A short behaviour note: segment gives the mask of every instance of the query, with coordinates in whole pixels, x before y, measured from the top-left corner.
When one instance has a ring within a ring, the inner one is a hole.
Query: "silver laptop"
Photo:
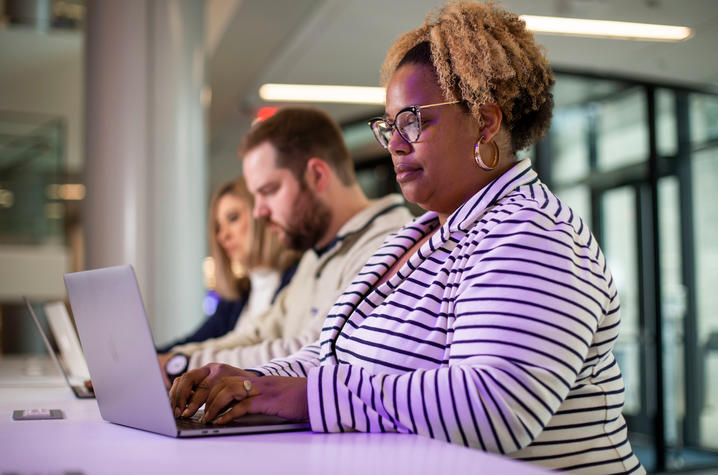
[[[85,381],[90,378],[89,373],[82,349],[77,336],[76,330],[73,324],[64,302],[60,301],[53,301],[43,305],[44,312],[52,334],[59,349],[60,356],[68,371],[69,377]]]
[[[198,423],[198,419],[174,419],[167,391],[165,387],[138,285],[132,267],[127,265],[67,274],[63,276],[92,380],[99,409],[104,420],[122,425],[175,437],[184,437],[303,430],[309,429],[309,423],[290,421],[276,416],[246,415],[225,426]]]
[[[76,360],[74,363],[75,369],[69,362],[71,358],[65,356],[68,350],[73,355],[72,358],[79,358],[84,365],[84,358],[73,327],[63,303],[59,302],[64,312],[64,316],[67,320],[68,328],[62,323],[56,320],[64,317],[56,313],[60,310],[52,304],[55,321],[55,325],[60,329],[59,325],[63,326],[60,336],[54,330],[53,324],[50,320],[50,316],[46,313],[53,335],[61,350],[62,363],[56,352],[42,326],[28,298],[23,297],[27,308],[41,335],[44,343],[52,359],[55,363],[70,388],[77,398],[94,398],[94,393],[84,385],[84,381],[89,379],[89,374],[81,372],[82,367]],[[63,351],[63,338],[65,346],[72,346],[72,338],[77,347]],[[44,310],[47,312],[47,305]],[[76,372],[79,368],[80,372]]]

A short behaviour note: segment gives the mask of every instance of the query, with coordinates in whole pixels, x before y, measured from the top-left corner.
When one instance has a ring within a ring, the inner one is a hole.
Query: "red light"
[[[262,107],[257,111],[257,115],[254,121],[255,123],[263,121],[270,117],[276,113],[278,109],[277,107]]]

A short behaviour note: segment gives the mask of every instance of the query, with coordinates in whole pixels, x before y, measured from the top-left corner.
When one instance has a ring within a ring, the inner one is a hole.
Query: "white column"
[[[203,33],[203,3],[190,0],[135,0],[131,1],[98,0],[88,2],[86,56],[86,145],[85,178],[87,193],[85,201],[86,267],[92,268],[131,263],[135,267],[156,343],[161,343],[187,330],[200,319],[202,294],[201,261],[205,253],[206,215],[206,171],[204,121],[200,98],[204,77]]]
[[[124,2],[99,1],[88,2],[86,30],[85,124],[85,180],[87,189],[84,212],[86,235],[86,267],[92,268],[129,263],[134,265],[143,290],[149,285],[149,220],[147,191],[149,187],[148,138],[148,68],[149,62],[147,44],[148,18],[146,1],[138,0],[131,7]]]
[[[203,293],[202,262],[206,248],[207,166],[205,136],[205,123],[201,99],[205,76],[204,27],[204,2],[193,0],[154,0],[150,2],[152,25],[150,36],[152,51],[151,108],[150,112],[152,185],[149,191],[153,212],[153,263],[155,271],[154,311],[163,317],[154,320],[154,332],[157,342],[165,342],[193,328],[201,318]]]

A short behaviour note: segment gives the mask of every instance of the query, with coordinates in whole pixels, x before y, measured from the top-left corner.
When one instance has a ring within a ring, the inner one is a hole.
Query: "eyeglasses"
[[[383,148],[387,148],[396,129],[403,139],[410,143],[414,143],[418,141],[421,133],[421,109],[461,103],[463,101],[451,101],[426,105],[417,105],[409,106],[399,111],[396,115],[393,121],[387,119],[382,117],[373,118],[368,123],[377,140]]]

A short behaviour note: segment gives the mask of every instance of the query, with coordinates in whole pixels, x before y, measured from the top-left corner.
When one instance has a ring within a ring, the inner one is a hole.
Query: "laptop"
[[[50,320],[49,314],[46,314],[56,340],[61,350],[61,355],[64,362],[68,364],[68,369],[63,365],[54,348],[51,344],[28,298],[23,297],[26,306],[42,337],[44,343],[52,359],[77,398],[85,399],[88,398],[94,398],[94,393],[83,384],[89,378],[89,374],[81,372],[82,367],[77,360],[72,365],[68,362],[73,358],[80,358],[84,365],[84,358],[73,327],[63,303],[59,302],[64,312],[64,317],[58,313],[59,309],[53,303],[52,306],[56,325],[59,331],[61,324],[63,328],[63,332],[69,328],[72,332],[67,334],[61,333],[59,339],[57,334],[53,329],[53,324]],[[66,318],[69,327],[65,327],[65,324],[56,320],[59,318]],[[71,346],[76,343],[77,348],[70,348],[64,351],[62,349],[63,345],[62,340],[65,346]],[[72,358],[64,357],[68,350],[73,354]]]
[[[174,419],[168,394],[164,384],[156,352],[137,281],[132,266],[127,265],[67,274],[63,277],[94,387],[96,397],[102,418],[109,422],[173,437],[189,437],[304,430],[310,429],[308,422],[290,421],[276,416],[248,415],[237,419],[230,424],[221,426],[199,423],[199,416],[192,419]]]
[[[89,372],[79,340],[76,331],[66,307],[65,303],[60,301],[47,302],[43,307],[44,312],[52,334],[58,347],[61,358],[67,369],[70,376],[84,381],[90,379]]]

